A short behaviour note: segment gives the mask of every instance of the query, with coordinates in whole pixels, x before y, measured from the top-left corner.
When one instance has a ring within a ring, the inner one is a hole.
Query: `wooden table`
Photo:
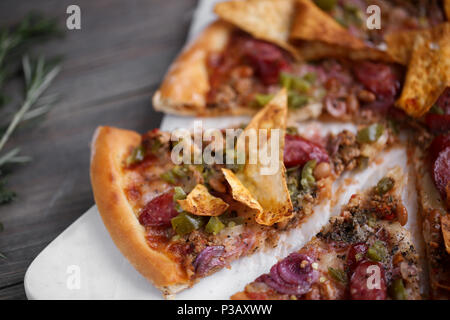
[[[4,225],[4,231],[0,233],[0,251],[7,256],[7,260],[0,260],[0,299],[25,299],[23,280],[26,269],[43,248],[90,207],[94,204],[89,179],[89,143],[96,127],[100,125],[108,125],[137,130],[141,132],[159,126],[163,114],[152,111],[151,99],[170,63],[183,45],[197,0],[79,0],[75,2],[67,0],[1,0],[0,5],[0,26],[17,23],[29,11],[33,10],[58,18],[60,26],[65,30],[65,37],[40,47],[36,51],[50,56],[64,55],[63,70],[47,93],[59,93],[62,99],[46,118],[35,125],[17,131],[7,146],[7,150],[13,147],[20,146],[25,154],[34,158],[31,163],[16,168],[8,178],[8,185],[18,193],[17,199],[11,204],[0,206],[0,220]],[[81,7],[81,30],[68,31],[66,27],[66,7],[74,2]],[[8,93],[13,94],[19,89],[12,85]]]

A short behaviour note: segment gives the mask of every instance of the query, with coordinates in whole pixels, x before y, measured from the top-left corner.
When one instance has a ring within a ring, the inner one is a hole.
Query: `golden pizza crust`
[[[437,259],[433,257],[433,252],[435,252],[435,248],[441,245],[445,245],[445,239],[437,240],[433,235],[433,230],[436,226],[435,216],[444,217],[448,214],[439,193],[434,184],[427,158],[426,150],[418,146],[412,146],[412,150],[408,152],[415,174],[416,186],[419,206],[418,211],[420,215],[422,223],[422,234],[426,247],[426,251],[428,267],[430,288],[430,294],[433,299],[450,299],[450,290],[442,290],[441,284],[442,279],[450,279],[450,270],[447,270],[442,267],[438,267],[434,261]],[[438,243],[440,240],[444,243]]]
[[[255,112],[246,108],[238,108],[230,110],[222,110],[215,108],[206,109],[206,97],[210,87],[207,66],[207,58],[210,52],[220,52],[224,50],[234,29],[232,25],[222,21],[216,21],[210,25],[190,44],[186,47],[173,63],[166,74],[159,90],[153,95],[153,105],[155,110],[178,115],[207,116],[234,115],[249,115]]]
[[[189,286],[189,279],[183,267],[171,259],[167,254],[151,249],[147,242],[145,229],[139,222],[123,190],[123,160],[132,148],[140,144],[141,136],[135,132],[109,127],[99,127],[94,136],[92,143],[90,175],[95,200],[102,219],[112,239],[121,252],[139,272],[166,295],[173,294]]]

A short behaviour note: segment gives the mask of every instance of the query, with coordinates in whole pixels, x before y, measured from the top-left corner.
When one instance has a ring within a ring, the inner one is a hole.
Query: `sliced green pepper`
[[[369,164],[369,158],[364,156],[360,156],[358,159],[358,168],[359,170],[363,170],[367,168]]]
[[[387,250],[383,242],[378,240],[374,242],[374,244],[368,249],[367,253],[367,257],[372,260],[378,262],[384,260],[387,254]]]
[[[219,233],[225,226],[220,220],[218,217],[210,217],[210,218],[206,226],[205,225],[205,230],[207,233],[211,233],[215,235]]]
[[[231,228],[244,223],[244,218],[242,217],[233,217],[235,218],[222,219],[225,224],[226,222],[227,227],[229,227]]]
[[[176,179],[172,171],[171,170],[166,172],[165,172],[159,176],[162,178],[162,179],[170,184],[174,184],[176,183]]]
[[[308,92],[309,88],[310,90],[311,85],[308,81],[302,78],[294,77],[292,81],[292,88],[301,92],[304,93]]]
[[[304,93],[308,91],[310,89],[311,85],[311,80],[312,80],[314,76],[312,74],[308,74],[303,77],[298,77],[294,75],[292,75],[288,73],[282,72],[280,75],[280,82],[281,86],[289,90],[296,90]]]
[[[395,182],[391,177],[384,177],[377,183],[376,190],[379,195],[382,195],[386,193],[391,190],[394,186]]]
[[[298,128],[296,127],[287,127],[286,130],[286,134],[294,135],[298,135]]]
[[[262,107],[266,105],[273,97],[273,95],[271,94],[256,94],[254,97],[254,101],[258,107]]]
[[[140,145],[133,150],[131,154],[127,159],[126,162],[127,166],[128,166],[141,161],[145,158],[145,148],[141,145]]]
[[[348,281],[347,275],[344,270],[338,269],[337,269],[330,267],[328,268],[328,272],[331,276],[331,277],[340,282],[346,284]]]
[[[187,167],[179,165],[178,165],[173,168],[172,169],[172,173],[177,177],[181,178],[186,176],[189,170]]]
[[[336,5],[336,0],[314,0],[315,4],[320,8],[325,11],[329,11],[333,9]]]
[[[313,173],[314,168],[316,167],[317,161],[315,160],[309,160],[304,166],[302,170],[301,176],[301,180],[300,182],[303,189],[308,192],[309,191],[315,187],[315,183],[316,183]]]
[[[174,188],[174,195],[173,197],[174,201],[178,200],[182,200],[187,198],[186,194],[182,188],[178,186]]]
[[[293,109],[298,109],[304,106],[308,103],[308,97],[299,93],[295,91],[290,90],[288,93],[288,108]]]
[[[407,294],[404,286],[403,281],[400,277],[399,279],[394,280],[390,288],[390,294],[393,299],[398,300],[407,300]]]
[[[157,154],[162,145],[161,141],[157,138],[154,138],[151,142],[150,150],[152,154]]]
[[[292,75],[289,74],[284,72],[281,72],[279,77],[280,77],[279,79],[281,86],[289,90],[290,88],[291,90],[292,77],[293,79]]]
[[[384,132],[384,126],[380,124],[373,124],[369,126],[358,131],[357,136],[357,141],[361,143],[372,143],[377,141],[381,136]]]
[[[315,82],[317,78],[317,74],[314,72],[310,72],[306,73],[303,77],[303,79],[304,79],[310,83],[314,83]]]
[[[204,225],[204,220],[200,217],[184,212],[182,212],[175,217],[171,219],[172,228],[173,228],[178,235],[183,235],[191,233],[191,232],[200,228]]]

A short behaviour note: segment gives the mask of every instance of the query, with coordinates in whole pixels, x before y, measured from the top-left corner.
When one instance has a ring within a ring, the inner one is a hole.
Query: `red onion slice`
[[[257,281],[262,281],[275,290],[280,293],[300,296],[306,293],[310,290],[312,284],[318,280],[319,272],[312,267],[313,259],[305,254],[293,253],[272,267],[269,274],[259,277]]]
[[[327,96],[324,100],[325,107],[328,113],[332,116],[336,118],[340,118],[340,117],[344,116],[347,110],[346,102],[342,101],[339,101],[338,98],[334,97]]]
[[[194,262],[193,265],[196,273],[201,276],[205,275],[214,268],[218,267],[222,267],[226,264],[221,258],[225,251],[224,246],[209,246],[204,249],[199,253]]]

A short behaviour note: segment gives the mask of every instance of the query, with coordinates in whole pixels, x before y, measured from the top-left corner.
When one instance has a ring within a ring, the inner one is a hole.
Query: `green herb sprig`
[[[0,205],[11,202],[16,196],[15,192],[7,188],[5,177],[10,164],[21,164],[30,161],[30,157],[21,155],[19,146],[7,151],[3,149],[16,129],[23,123],[43,115],[49,111],[56,101],[54,96],[43,97],[43,94],[60,72],[60,66],[53,61],[46,60],[43,56],[36,59],[30,59],[27,53],[34,42],[48,39],[61,34],[55,20],[45,18],[37,14],[28,14],[15,28],[0,28],[0,108],[8,102],[6,95],[2,90],[7,80],[18,74],[17,69],[21,66],[25,87],[23,99],[16,111],[6,115],[6,109],[0,116],[0,163]],[[4,227],[0,222],[0,232]],[[0,258],[5,258],[4,254],[0,254]]]

